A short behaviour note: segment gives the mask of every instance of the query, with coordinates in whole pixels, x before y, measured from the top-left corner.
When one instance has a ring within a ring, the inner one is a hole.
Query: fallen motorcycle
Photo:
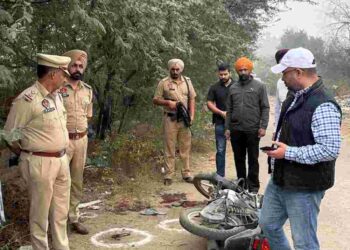
[[[244,179],[231,181],[219,176],[215,174],[199,174],[194,177],[193,183],[198,191],[207,198],[209,199],[208,204],[204,207],[187,209],[183,211],[180,216],[180,224],[188,231],[194,234],[208,239],[214,247],[208,249],[223,249],[246,250],[270,250],[269,245],[258,224],[258,214],[262,203],[263,195],[250,193],[245,188]]]

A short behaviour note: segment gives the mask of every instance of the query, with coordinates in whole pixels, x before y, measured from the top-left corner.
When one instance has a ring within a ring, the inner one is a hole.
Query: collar
[[[80,80],[77,85],[79,89],[83,88],[84,86],[81,80]],[[70,82],[67,82],[63,85],[67,87],[69,86],[72,90],[73,89],[72,84]]]
[[[311,86],[310,86],[306,88],[295,92],[295,98],[297,98],[302,95],[308,92],[311,88]]]
[[[181,74],[180,79],[181,80],[176,80],[172,79],[169,75],[168,77],[169,81],[177,84],[182,84],[180,83],[184,82],[184,78]]]
[[[50,93],[39,81],[36,81],[35,85],[36,87],[39,91],[43,97],[47,97]]]
[[[306,94],[313,89],[315,89],[319,87],[322,83],[322,80],[320,76],[319,79],[313,84],[309,86],[308,87],[301,90],[295,92],[295,96],[296,98],[304,94]]]
[[[230,77],[230,83],[227,85],[226,85],[219,80],[219,84],[222,86],[226,87],[230,87],[232,85],[233,81],[232,77],[231,79]]]

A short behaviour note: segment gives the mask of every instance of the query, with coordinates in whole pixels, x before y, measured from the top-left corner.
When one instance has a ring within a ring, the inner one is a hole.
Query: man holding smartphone
[[[325,191],[334,185],[335,167],[335,162],[340,150],[341,136],[340,138],[341,109],[331,94],[325,87],[322,80],[317,73],[314,55],[309,50],[302,48],[290,49],[278,64],[271,68],[272,72],[284,74],[282,78],[288,88],[294,91],[296,95],[289,95],[283,104],[274,140],[277,149],[270,151],[265,151],[271,159],[268,172],[272,172],[272,176],[266,188],[259,223],[268,239],[271,249],[286,250],[291,249],[283,230],[283,226],[288,218],[291,226],[294,249],[301,250],[320,249],[317,237],[317,219],[320,208],[321,201],[325,194]]]

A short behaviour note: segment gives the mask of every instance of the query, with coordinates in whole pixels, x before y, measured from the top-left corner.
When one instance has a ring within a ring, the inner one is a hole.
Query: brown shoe
[[[78,222],[74,223],[71,224],[72,230],[79,234],[85,235],[89,234],[89,233],[88,229],[81,223]]]
[[[172,185],[172,179],[164,179],[164,184],[165,186],[169,186]]]
[[[183,177],[183,180],[188,183],[193,183],[193,177],[191,176],[186,176],[188,177]]]

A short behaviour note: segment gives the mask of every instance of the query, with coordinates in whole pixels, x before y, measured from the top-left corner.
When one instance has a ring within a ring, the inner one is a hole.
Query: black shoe
[[[71,224],[72,230],[79,234],[85,235],[89,234],[89,233],[88,229],[81,223],[78,222],[74,223]]]
[[[172,185],[172,179],[164,179],[164,184],[165,186],[169,186]]]
[[[188,177],[183,177],[183,180],[188,183],[193,183],[193,177],[191,176],[186,176]]]

